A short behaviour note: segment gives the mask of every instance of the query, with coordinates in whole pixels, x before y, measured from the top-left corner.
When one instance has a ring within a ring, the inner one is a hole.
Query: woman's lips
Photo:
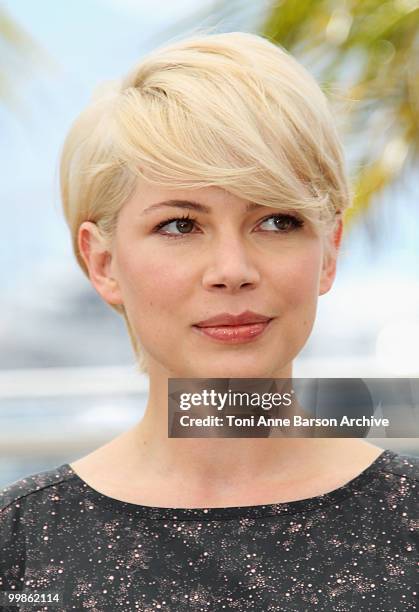
[[[269,326],[272,319],[267,320],[267,321],[249,324],[229,326],[207,327],[192,326],[199,333],[218,341],[226,343],[237,343],[248,342],[261,335]]]

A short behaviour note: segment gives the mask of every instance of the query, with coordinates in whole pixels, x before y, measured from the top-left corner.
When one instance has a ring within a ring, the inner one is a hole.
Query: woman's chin
[[[189,375],[183,377],[198,378],[268,378],[272,377],[272,366],[261,367],[261,364],[245,365],[232,365],[231,363],[228,365],[219,364],[215,365],[203,365],[200,367],[196,364]]]

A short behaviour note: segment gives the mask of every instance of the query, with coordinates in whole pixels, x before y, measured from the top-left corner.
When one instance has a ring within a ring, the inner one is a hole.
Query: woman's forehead
[[[220,187],[211,186],[195,189],[172,189],[143,182],[138,184],[136,189],[128,205],[135,212],[136,216],[146,217],[156,211],[167,210],[175,208],[187,209],[198,213],[210,215],[219,211],[220,207],[227,208],[233,208],[244,213],[248,213],[257,210],[266,210],[267,206],[253,202],[235,195]]]

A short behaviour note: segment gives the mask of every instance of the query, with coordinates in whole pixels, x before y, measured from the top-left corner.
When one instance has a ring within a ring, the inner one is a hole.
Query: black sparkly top
[[[2,611],[20,610],[33,612],[44,610],[105,612],[131,611],[212,612],[355,611],[392,612],[418,609],[419,458],[384,450],[371,465],[344,486],[319,496],[285,503],[219,508],[168,508],[138,505],[111,498],[91,488],[66,464],[19,480],[0,491],[0,591],[32,593],[34,601],[20,604],[19,608],[3,603]],[[59,594],[52,606],[44,595]]]

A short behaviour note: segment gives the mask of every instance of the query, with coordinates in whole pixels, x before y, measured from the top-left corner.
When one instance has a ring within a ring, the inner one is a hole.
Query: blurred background
[[[240,30],[263,34],[292,52],[316,78],[335,107],[355,194],[354,205],[345,218],[346,229],[334,288],[319,300],[317,320],[311,338],[296,362],[294,376],[321,377],[419,377],[419,157],[419,0],[282,1],[232,0],[221,2],[156,0],[152,5],[144,0],[75,0],[66,3],[53,0],[0,0],[0,166],[1,170],[0,313],[0,487],[26,475],[78,459],[140,420],[147,398],[148,380],[136,373],[132,351],[122,318],[103,302],[76,265],[59,200],[58,163],[62,142],[73,119],[88,103],[95,87],[104,81],[120,78],[142,55],[161,43],[188,35],[198,27],[212,27],[218,32]],[[374,439],[379,446],[419,456],[418,438]]]

